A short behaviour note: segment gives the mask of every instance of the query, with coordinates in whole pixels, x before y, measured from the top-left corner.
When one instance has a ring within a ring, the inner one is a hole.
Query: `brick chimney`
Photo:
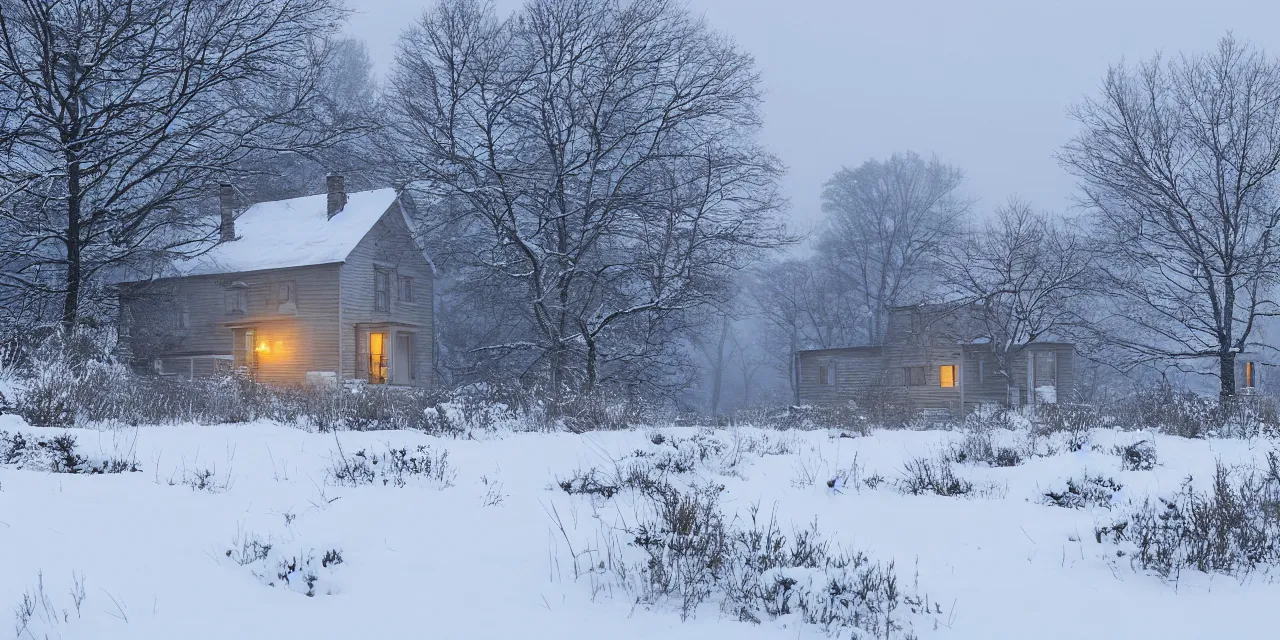
[[[219,186],[219,206],[220,212],[219,243],[236,240],[234,218],[235,196],[233,186],[227,182],[221,182]]]
[[[342,210],[347,202],[347,195],[345,191],[345,180],[342,175],[334,174],[327,174],[326,179],[327,203],[327,215],[329,220]]]

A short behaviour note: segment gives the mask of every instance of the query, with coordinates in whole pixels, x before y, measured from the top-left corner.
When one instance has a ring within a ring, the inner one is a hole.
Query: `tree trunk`
[[[717,347],[716,360],[713,369],[712,392],[710,404],[710,411],[712,416],[718,415],[722,386],[724,363],[724,352],[729,330],[729,317],[725,315],[722,321],[722,328]]]
[[[1235,372],[1236,352],[1232,349],[1228,348],[1221,351],[1219,355],[1220,378],[1221,382],[1220,391],[1220,396],[1223,401],[1236,395],[1236,376]]]
[[[65,244],[66,254],[65,286],[62,319],[64,330],[68,333],[74,330],[78,317],[78,307],[81,282],[81,224],[80,171],[79,162],[72,160],[68,166],[67,224],[63,240]]]
[[[594,392],[598,376],[597,365],[598,355],[596,342],[584,328],[583,334],[586,341],[587,351],[586,374],[586,390],[589,394]]]
[[[797,354],[799,345],[798,338],[798,330],[793,324],[791,328],[790,339],[790,352],[788,362],[789,383],[791,388],[794,404],[799,405],[798,363],[798,358]]]

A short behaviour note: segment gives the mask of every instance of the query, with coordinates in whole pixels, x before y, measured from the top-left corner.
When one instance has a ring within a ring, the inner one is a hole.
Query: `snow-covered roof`
[[[348,194],[346,206],[330,220],[327,216],[327,195],[321,194],[285,200],[257,203],[242,212],[235,220],[236,240],[219,244],[197,257],[175,262],[173,266],[179,276],[220,274],[342,262],[395,202],[398,195],[394,189],[387,188]]]

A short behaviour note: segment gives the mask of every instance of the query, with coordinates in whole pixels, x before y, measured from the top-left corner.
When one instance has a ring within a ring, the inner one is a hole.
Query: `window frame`
[[[391,383],[391,370],[390,353],[388,353],[388,347],[391,340],[391,332],[383,330],[371,330],[365,333],[365,364],[367,384],[387,385]],[[375,335],[379,336],[380,350],[377,354],[374,353],[373,344]],[[375,367],[375,355],[379,359]]]
[[[1256,388],[1256,376],[1257,370],[1254,361],[1245,361],[1244,374],[1244,383],[1243,388],[1248,389],[1252,389]]]
[[[929,368],[925,366],[903,366],[904,378],[904,386],[911,387],[921,387],[928,386],[927,373]]]
[[[1029,365],[1031,372],[1031,388],[1033,391],[1043,386],[1049,386],[1042,383],[1049,381],[1041,379],[1041,368],[1044,363],[1047,370],[1043,373],[1051,373],[1052,377],[1052,386],[1056,389],[1058,386],[1058,362],[1057,353],[1053,351],[1039,351],[1032,352]]]
[[[373,293],[374,297],[373,306],[373,311],[378,312],[391,312],[391,293],[392,269],[374,266],[374,282]]]
[[[296,281],[294,280],[285,280],[272,283],[273,299],[277,312],[288,314],[297,312],[298,299]]]
[[[939,388],[957,388],[959,385],[959,374],[958,365],[952,364],[939,365]],[[949,369],[949,379],[943,372]],[[950,384],[946,384],[949,380]]]
[[[397,301],[412,303],[415,301],[414,296],[414,277],[409,275],[397,275]]]
[[[243,283],[237,282],[226,287],[224,295],[225,311],[226,315],[233,315],[235,314],[244,315],[248,314],[249,306],[248,286]]]

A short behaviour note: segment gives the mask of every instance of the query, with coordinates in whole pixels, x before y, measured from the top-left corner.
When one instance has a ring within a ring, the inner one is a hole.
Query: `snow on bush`
[[[79,451],[75,435],[68,433],[31,433],[0,431],[0,466],[9,466],[14,468],[73,474],[111,474],[141,471],[132,453],[94,456],[85,455]]]
[[[946,497],[959,496],[968,496],[974,492],[974,485],[971,481],[955,475],[950,461],[945,456],[934,459],[918,457],[905,462],[901,475],[894,484],[902,494],[917,495],[931,494]]]
[[[1060,490],[1051,490],[1044,493],[1044,503],[1053,506],[1076,509],[1092,506],[1110,509],[1117,494],[1122,490],[1123,486],[1113,478],[1105,477],[1101,475],[1090,475],[1086,473],[1080,479],[1070,478],[1066,481],[1066,487]]]
[[[875,563],[866,554],[837,547],[822,537],[816,522],[787,536],[775,517],[761,519],[757,504],[745,518],[726,514],[719,499],[725,487],[706,480],[708,476],[738,474],[744,451],[767,455],[789,447],[757,438],[752,445],[735,435],[736,446],[704,432],[684,439],[651,434],[652,447],[638,450],[605,469],[580,470],[557,483],[567,493],[607,501],[623,494],[636,503],[626,510],[635,514],[635,520],[614,525],[602,524],[594,543],[577,552],[557,511],[550,512],[568,546],[575,577],[590,576],[593,593],[627,592],[637,602],[655,606],[673,605],[687,619],[707,603],[717,603],[721,611],[745,622],[792,617],[845,637],[907,638],[920,616],[941,614],[941,607],[902,590],[893,563]],[[831,482],[857,484],[857,472],[846,469]]]
[[[312,597],[316,595],[335,595],[341,591],[334,577],[344,561],[341,549],[331,548],[323,551],[312,548],[302,549],[295,553],[281,550],[282,544],[274,543],[271,538],[242,532],[233,539],[232,547],[223,554],[237,565],[248,568],[252,575],[266,586],[284,588]]]
[[[1012,446],[1006,446],[996,443],[990,431],[982,430],[976,430],[968,432],[962,440],[952,444],[951,449],[944,455],[947,459],[959,464],[985,464],[991,467],[1012,467],[1021,464],[1024,458],[1024,453]]]
[[[710,475],[739,475],[745,455],[768,456],[790,453],[795,445],[793,440],[784,436],[761,433],[748,434],[735,430],[727,441],[705,432],[683,437],[669,437],[657,430],[648,435],[651,447],[639,449],[612,462],[605,468],[593,467],[575,470],[569,477],[557,478],[556,483],[565,493],[610,498],[624,489],[650,492],[667,485],[669,476]]]
[[[1266,470],[1253,466],[1228,467],[1218,462],[1209,490],[1196,490],[1192,476],[1187,478],[1178,492],[1167,498],[1145,499],[1110,524],[1098,527],[1095,534],[1097,541],[1120,545],[1120,553],[1129,555],[1135,567],[1153,571],[1165,578],[1176,578],[1183,569],[1243,576],[1260,568],[1280,566],[1280,461],[1275,452],[1270,452]]]
[[[763,520],[756,504],[745,518],[726,516],[719,502],[723,486],[703,485],[679,489],[668,484],[655,491],[642,492],[636,522],[620,528],[626,544],[607,545],[609,558],[598,565],[614,579],[614,586],[630,594],[637,602],[653,606],[673,605],[685,619],[695,615],[705,602],[717,604],[721,612],[742,621],[758,623],[766,619],[794,617],[841,637],[911,638],[914,626],[943,611],[926,597],[905,593],[893,563],[876,563],[863,552],[840,548],[822,537],[816,522],[787,536],[774,515]],[[617,530],[603,529],[601,537],[616,535]]]
[[[1113,453],[1121,458],[1121,465],[1123,470],[1132,471],[1148,471],[1154,468],[1157,462],[1156,450],[1154,444],[1146,439],[1142,439],[1126,445],[1116,445],[1113,449]]]
[[[430,483],[442,488],[452,487],[457,474],[449,463],[447,450],[433,450],[429,445],[419,445],[414,448],[388,446],[385,452],[379,453],[361,449],[349,455],[339,448],[327,472],[328,478],[332,484],[353,487],[376,484],[386,486],[405,487],[411,482],[418,481]]]

